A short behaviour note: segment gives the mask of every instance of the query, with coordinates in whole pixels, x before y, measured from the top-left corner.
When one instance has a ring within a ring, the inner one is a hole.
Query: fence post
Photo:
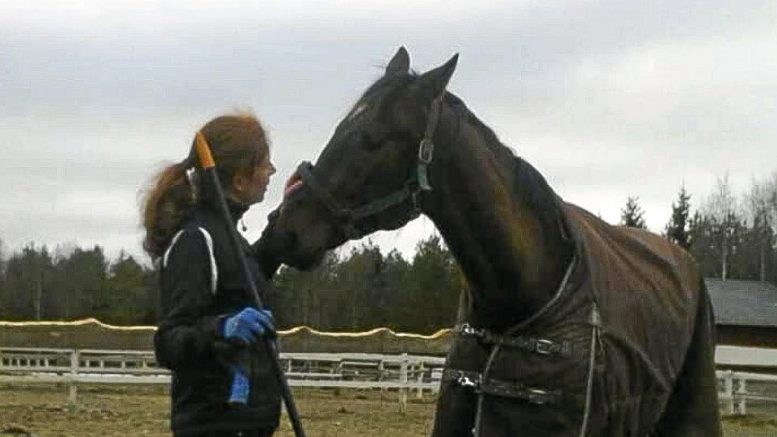
[[[423,383],[425,371],[423,361],[418,363],[417,369],[414,365],[414,369],[418,374],[416,379],[418,384],[417,395],[417,399],[423,399],[423,388],[421,384]]]
[[[726,409],[728,414],[734,414],[733,391],[733,386],[732,371],[729,370],[724,372],[722,377],[723,381],[723,398],[725,402]]]
[[[734,405],[735,414],[742,415],[746,415],[746,400],[747,396],[746,379],[741,377],[735,380],[734,389],[735,400]]]
[[[70,378],[68,386],[68,403],[71,405],[75,405],[77,401],[77,389],[76,382],[77,372],[79,364],[79,355],[78,351],[74,349],[70,351]]]
[[[405,414],[407,410],[407,395],[408,373],[408,362],[407,353],[401,353],[402,359],[400,367],[400,377],[401,387],[399,391],[400,413]]]
[[[384,380],[385,372],[385,368],[384,361],[382,358],[379,363],[378,370],[378,381],[382,381]],[[385,390],[385,389],[381,384],[380,391],[380,395],[381,401],[382,401]]]

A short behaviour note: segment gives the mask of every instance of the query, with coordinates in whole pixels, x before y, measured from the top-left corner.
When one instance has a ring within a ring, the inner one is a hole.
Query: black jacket
[[[229,364],[234,361],[237,348],[222,339],[218,330],[221,320],[247,306],[254,306],[253,296],[244,284],[244,277],[229,235],[228,226],[215,208],[204,206],[197,208],[175,236],[161,261],[160,289],[161,293],[161,318],[154,340],[155,353],[159,363],[172,370],[171,405],[171,427],[177,435],[191,432],[220,431],[277,427],[280,414],[280,389],[271,369],[268,355],[261,344],[250,347],[250,396],[248,405],[244,407],[230,406],[227,402],[232,379]],[[260,272],[260,261],[252,247],[241,237],[249,265],[255,278]],[[232,214],[236,221],[245,212],[246,208],[231,204]]]

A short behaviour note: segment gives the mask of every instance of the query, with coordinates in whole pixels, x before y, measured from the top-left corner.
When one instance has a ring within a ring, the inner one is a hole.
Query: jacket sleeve
[[[174,242],[163,262],[161,288],[161,319],[154,337],[155,353],[159,364],[172,370],[199,366],[202,360],[212,356],[214,343],[219,337],[218,328],[221,317],[207,313],[213,302],[210,252],[202,234],[196,230],[185,230]]]

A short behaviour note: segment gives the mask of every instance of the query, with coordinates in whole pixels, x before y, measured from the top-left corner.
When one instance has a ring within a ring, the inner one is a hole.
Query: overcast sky
[[[0,3],[0,238],[11,251],[33,241],[50,247],[100,244],[114,257],[121,249],[140,256],[139,194],[160,166],[184,158],[195,129],[214,116],[239,108],[252,108],[269,128],[277,172],[265,202],[252,208],[245,218],[249,239],[259,235],[267,214],[279,201],[283,182],[300,160],[315,158],[341,117],[365,88],[382,74],[382,68],[401,44],[408,48],[414,69],[426,71],[460,52],[459,65],[449,87],[509,146],[539,169],[561,196],[615,223],[628,196],[639,196],[650,229],[662,231],[681,183],[685,183],[695,207],[709,195],[718,177],[728,173],[735,194],[747,190],[753,179],[765,178],[777,170],[777,1],[658,0],[654,1],[384,1],[201,1],[112,0],[40,1],[7,1]],[[394,247],[409,255],[418,239],[433,232],[434,224],[422,218],[399,232],[378,234],[374,239],[387,251]]]

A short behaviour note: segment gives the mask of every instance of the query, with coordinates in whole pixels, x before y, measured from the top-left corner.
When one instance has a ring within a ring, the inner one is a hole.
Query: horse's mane
[[[480,120],[466,105],[460,98],[451,93],[446,93],[445,101],[459,116],[459,123],[465,123],[474,128],[483,139],[484,144],[494,155],[499,163],[512,171],[508,172],[513,175],[513,190],[519,197],[519,201],[526,204],[549,220],[548,223],[556,223],[561,217],[562,212],[559,197],[547,182],[543,175],[528,162],[517,156],[514,151],[502,143],[494,131]]]

